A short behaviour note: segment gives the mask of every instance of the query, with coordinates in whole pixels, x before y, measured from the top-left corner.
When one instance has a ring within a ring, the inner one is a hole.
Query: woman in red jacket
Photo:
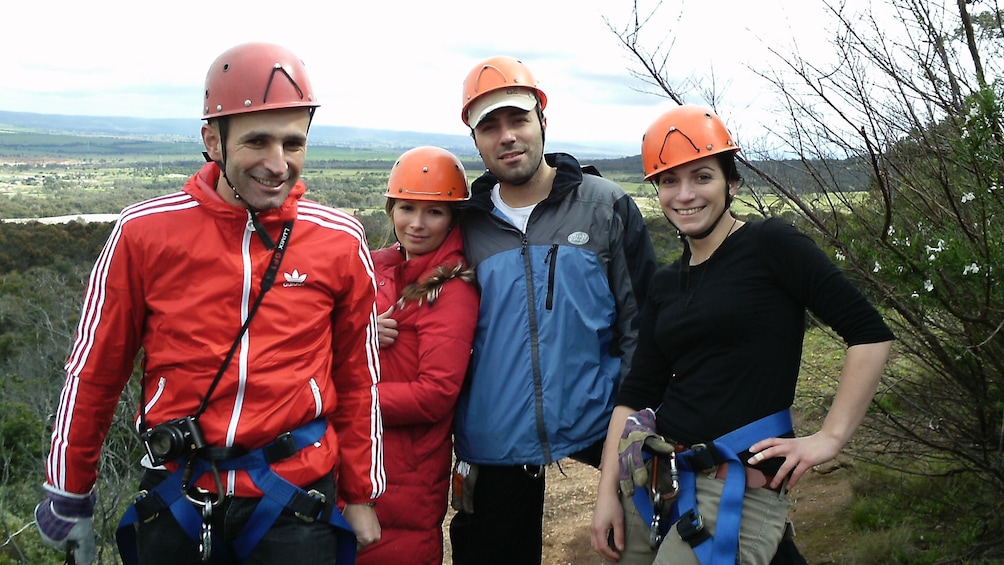
[[[443,558],[442,523],[447,512],[452,455],[451,427],[457,398],[466,374],[477,317],[479,298],[473,282],[473,271],[464,263],[461,234],[454,203],[468,199],[469,191],[464,167],[453,154],[437,147],[418,147],[405,152],[393,166],[388,183],[386,210],[391,219],[398,243],[372,253],[378,286],[377,309],[380,313],[381,379],[378,390],[383,416],[387,489],[375,505],[382,531],[381,540],[358,555],[358,565],[398,563],[441,565]]]

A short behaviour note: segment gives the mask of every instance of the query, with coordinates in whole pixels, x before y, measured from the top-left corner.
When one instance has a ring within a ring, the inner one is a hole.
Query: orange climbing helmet
[[[422,146],[408,150],[399,157],[393,166],[389,176],[386,198],[450,202],[469,200],[470,194],[465,170],[459,159],[447,150],[432,146]]]
[[[643,136],[641,153],[646,181],[651,180],[660,173],[685,163],[727,151],[738,152],[740,148],[720,118],[709,109],[693,105],[681,105],[665,112],[654,121]]]
[[[213,62],[206,76],[203,112],[203,120],[238,114],[268,110],[301,107],[313,109],[319,106],[302,60],[286,48],[268,43],[246,43],[232,48],[224,52]]]
[[[513,106],[529,112],[539,104],[541,111],[546,107],[547,99],[543,91],[538,88],[538,83],[528,68],[520,60],[507,56],[494,56],[483,61],[474,67],[467,76],[463,84],[462,119],[465,124],[473,128],[492,111],[502,107]]]

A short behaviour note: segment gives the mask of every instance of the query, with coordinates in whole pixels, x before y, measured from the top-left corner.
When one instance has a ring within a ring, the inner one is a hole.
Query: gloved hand
[[[97,557],[93,527],[93,512],[96,500],[94,491],[87,495],[74,495],[67,493],[59,493],[47,488],[47,498],[35,508],[35,517],[43,542],[60,551],[72,552],[77,565],[91,565]]]
[[[644,450],[665,455],[672,454],[675,448],[656,433],[655,414],[652,409],[646,408],[629,415],[619,443],[619,485],[624,496],[631,496],[634,492],[636,486],[645,487],[649,486],[649,472],[642,454]]]

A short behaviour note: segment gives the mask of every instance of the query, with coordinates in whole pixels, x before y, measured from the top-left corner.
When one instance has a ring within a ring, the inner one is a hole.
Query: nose
[[[516,138],[516,128],[512,126],[508,125],[501,126],[500,143],[507,144],[515,142]]]
[[[689,181],[685,180],[680,182],[679,191],[678,189],[677,198],[681,200],[687,200],[692,199],[695,195],[694,187]]]
[[[425,226],[423,214],[413,214],[410,219],[409,224],[412,230],[419,231],[423,230]]]
[[[269,144],[263,163],[263,165],[272,173],[281,176],[286,172],[289,167],[284,146],[280,143]]]

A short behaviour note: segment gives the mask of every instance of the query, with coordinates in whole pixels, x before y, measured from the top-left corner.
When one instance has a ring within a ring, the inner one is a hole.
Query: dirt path
[[[845,548],[850,548],[849,507],[851,496],[848,468],[836,462],[806,474],[791,495],[795,502],[791,514],[796,530],[796,543],[810,565],[844,564]],[[589,530],[598,471],[586,465],[565,459],[561,464],[564,475],[555,467],[548,468],[547,488],[545,505],[543,565],[599,565],[603,561],[590,549]],[[445,564],[451,564],[448,539]],[[452,513],[446,519],[447,526]]]

